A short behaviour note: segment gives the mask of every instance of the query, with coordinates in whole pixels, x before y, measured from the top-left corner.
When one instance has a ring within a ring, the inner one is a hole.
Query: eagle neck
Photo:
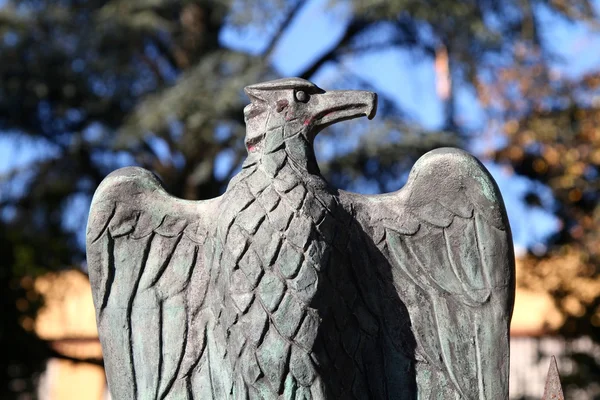
[[[302,175],[306,174],[320,176],[320,172],[314,151],[313,143],[308,141],[302,131],[290,137],[284,139],[286,153],[292,167],[298,171]]]

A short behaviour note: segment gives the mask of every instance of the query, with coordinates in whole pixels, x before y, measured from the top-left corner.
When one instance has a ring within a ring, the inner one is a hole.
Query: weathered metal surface
[[[415,165],[403,190],[378,196],[363,196],[331,188],[320,175],[313,148],[314,137],[323,128],[338,121],[375,114],[376,94],[360,91],[324,91],[308,81],[295,78],[256,84],[245,89],[252,103],[245,109],[247,160],[222,197],[193,203],[171,197],[151,173],[139,168],[124,168],[109,175],[95,193],[88,224],[88,263],[109,385],[114,399],[231,399],[384,399],[508,399],[509,325],[514,295],[514,259],[509,227],[499,191],[484,167],[468,153],[453,149],[438,149],[423,156]]]
[[[542,400],[564,400],[564,396],[563,392],[556,360],[552,355],[545,385],[544,394]]]

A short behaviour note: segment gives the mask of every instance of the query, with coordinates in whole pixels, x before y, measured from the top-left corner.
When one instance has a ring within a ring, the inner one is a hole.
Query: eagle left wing
[[[419,159],[411,171],[407,184],[399,191],[383,195],[365,196],[341,192],[342,203],[353,211],[364,232],[371,238],[389,262],[393,283],[399,297],[406,305],[410,319],[403,324],[410,324],[416,343],[415,357],[441,373],[444,378],[436,381],[428,372],[416,376],[417,386],[430,388],[430,395],[439,397],[443,386],[452,385],[460,399],[508,399],[509,351],[509,327],[514,298],[514,257],[510,229],[501,197],[494,181],[480,162],[464,151],[453,149],[439,149],[430,152]],[[397,337],[397,323],[384,322],[389,338]],[[429,398],[427,393],[420,393],[425,398]],[[396,341],[395,346],[403,346]]]
[[[170,396],[183,396],[190,391],[187,384],[192,371],[201,361],[205,344],[204,302],[208,285],[210,252],[205,250],[210,224],[210,217],[215,213],[219,198],[202,201],[182,200],[169,195],[155,176],[149,171],[135,167],[127,167],[113,172],[101,183],[93,198],[88,222],[87,241],[87,256],[89,273],[97,315],[98,330],[105,357],[105,365],[111,392],[115,399],[149,399]]]

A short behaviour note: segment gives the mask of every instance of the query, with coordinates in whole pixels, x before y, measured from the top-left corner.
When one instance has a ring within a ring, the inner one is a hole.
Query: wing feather
[[[131,343],[133,356],[133,365],[135,368],[135,376],[137,384],[137,393],[139,398],[155,398],[158,390],[158,383],[160,379],[160,366],[162,363],[162,348],[163,344],[161,335],[157,334],[163,326],[163,313],[155,290],[149,288],[144,290],[141,289],[135,296],[134,304],[131,309],[130,316],[131,331],[132,337]]]
[[[190,369],[197,364],[202,354],[204,333],[203,305],[208,283],[203,246],[209,231],[208,218],[212,215],[219,199],[199,202],[180,200],[169,195],[153,174],[140,168],[125,168],[109,174],[95,193],[89,217],[87,238],[88,267],[97,313],[99,333],[105,357],[111,392],[114,398],[131,399],[163,398],[168,394],[183,398],[188,397]],[[176,384],[177,378],[182,378],[185,382]]]
[[[170,297],[161,303],[161,307],[163,318],[163,322],[161,335],[162,341],[162,358],[160,388],[157,398],[162,399],[166,396],[178,375],[183,359],[187,342],[188,318],[185,295],[182,292]]]
[[[469,304],[474,305],[485,303],[489,297],[492,289],[485,275],[485,271],[488,266],[484,263],[479,250],[479,244],[477,239],[476,224],[474,220],[457,220],[452,228],[448,229],[443,229],[444,245],[448,262],[454,273],[454,281],[459,282],[462,288],[453,294],[466,296],[469,300]]]
[[[468,399],[508,399],[508,335],[514,297],[514,258],[510,229],[501,197],[496,185],[481,163],[464,151],[453,149],[439,149],[428,153],[416,162],[403,189],[393,193],[374,196],[363,196],[342,192],[342,202],[350,209],[358,210],[357,219],[388,259],[396,289],[409,310],[411,327],[417,344],[415,357],[422,360],[435,369],[444,372],[447,381],[452,384],[458,397]],[[417,382],[428,380],[417,376]],[[444,379],[436,379],[443,386]]]

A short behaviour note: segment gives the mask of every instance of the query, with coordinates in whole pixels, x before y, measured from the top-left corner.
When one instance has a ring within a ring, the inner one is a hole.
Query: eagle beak
[[[313,125],[311,130],[314,135],[326,127],[338,122],[364,116],[367,116],[369,120],[375,116],[377,108],[377,96],[374,92],[363,91],[345,90],[343,91],[330,91],[316,95],[311,100],[318,100],[315,104],[316,111],[312,119]]]

